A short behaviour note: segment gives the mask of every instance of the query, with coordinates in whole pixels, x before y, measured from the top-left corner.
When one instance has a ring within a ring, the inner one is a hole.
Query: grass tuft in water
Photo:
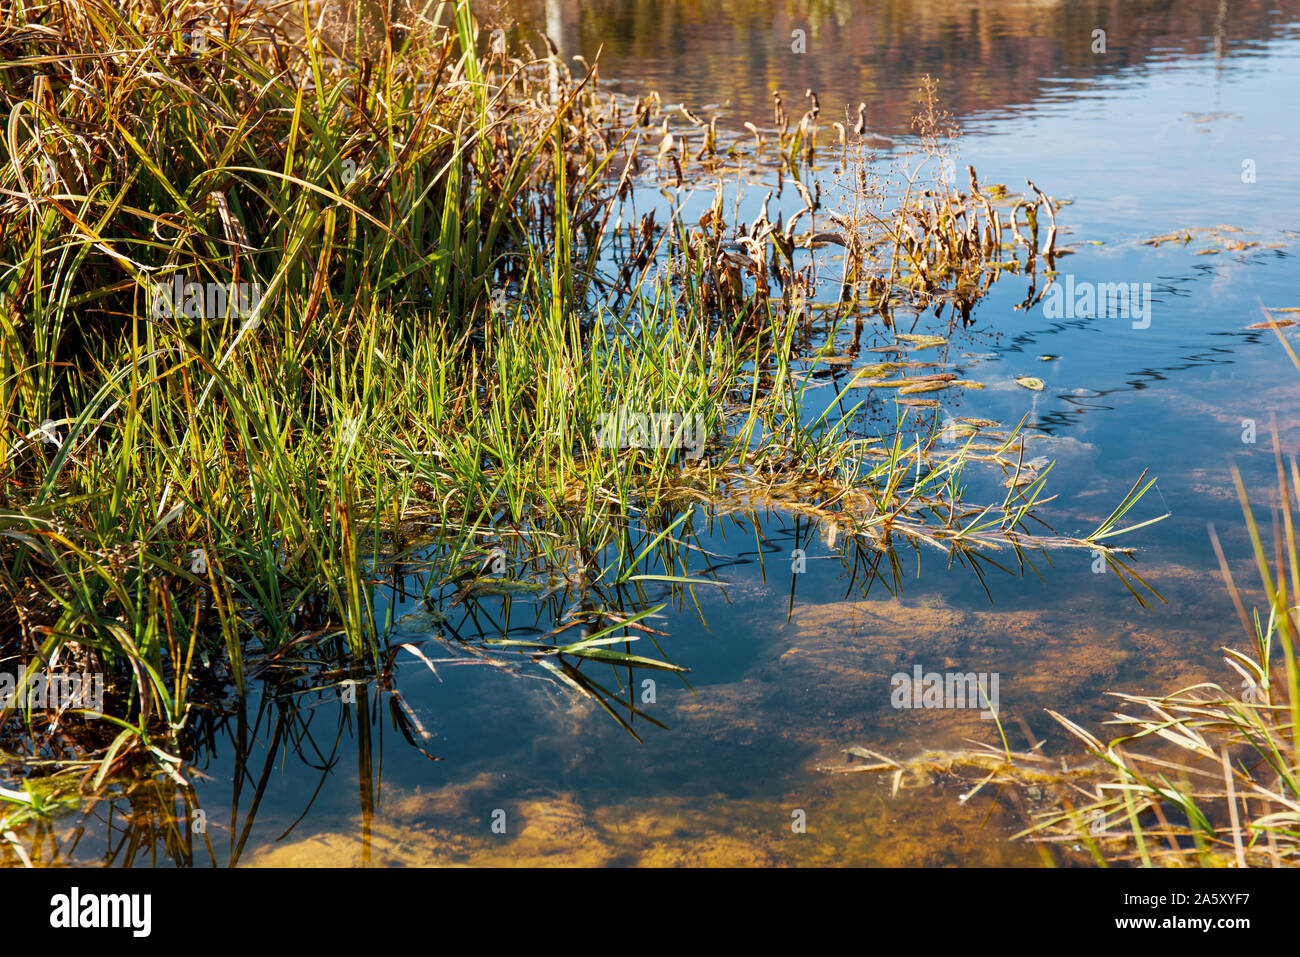
[[[311,19],[218,5],[178,12],[138,1],[73,0],[54,6],[15,0],[0,23],[0,106],[8,117],[0,184],[0,664],[22,674],[0,724],[24,750],[4,762],[30,775],[60,769],[93,790],[140,766],[180,786],[205,715],[228,713],[274,663],[311,661],[319,687],[386,679],[396,647],[374,613],[381,566],[420,538],[438,543],[440,582],[483,578],[495,540],[526,534],[529,560],[580,554],[573,578],[628,580],[639,560],[624,520],[652,532],[650,548],[674,547],[665,532],[693,505],[774,504],[836,521],[847,537],[889,557],[901,542],[974,565],[983,553],[1010,547],[1023,569],[1032,550],[1086,546],[1121,564],[1125,551],[1105,542],[1134,495],[1088,539],[1043,535],[1044,475],[1025,465],[1018,429],[947,448],[931,426],[906,439],[903,418],[873,438],[858,434],[853,417],[877,400],[815,402],[794,347],[808,341],[816,278],[792,254],[830,240],[811,228],[819,201],[800,183],[807,206],[787,223],[725,224],[720,199],[703,223],[622,220],[657,97],[632,105],[602,93],[595,68],[574,75],[553,53],[520,57],[485,47],[467,3],[434,3],[376,44],[323,36]],[[898,309],[951,302],[958,316],[1004,271],[1033,273],[1038,244],[1019,235],[1019,213],[1034,230],[1041,193],[1001,218],[971,172],[971,194],[920,189],[913,169],[901,205],[843,214],[836,237],[853,253],[832,324],[893,323]],[[609,647],[631,639],[643,607],[611,619],[592,612],[582,639],[558,638],[544,654],[570,685],[609,700],[578,667],[584,661],[675,669],[668,661]],[[105,679],[104,710],[33,708],[24,693],[45,674],[92,673]],[[1006,497],[985,507],[965,506],[963,474],[975,462],[1010,476]],[[691,427],[692,440],[606,430],[610,417],[632,412]],[[807,171],[811,139],[782,144],[783,169]],[[1003,225],[1027,248],[1025,266],[1004,262]],[[717,149],[705,149],[691,175],[718,172]],[[591,558],[613,543],[618,559],[602,568]],[[920,377],[911,391],[946,387],[947,379]],[[680,188],[682,160],[667,152]]]

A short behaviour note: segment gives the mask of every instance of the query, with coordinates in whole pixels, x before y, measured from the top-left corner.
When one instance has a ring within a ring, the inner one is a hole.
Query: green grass
[[[815,238],[755,225],[748,266],[721,258],[725,222],[694,230],[681,218],[625,249],[612,214],[655,104],[641,103],[618,124],[594,74],[477,52],[484,48],[466,4],[428,6],[425,26],[358,63],[332,56],[307,22],[280,37],[253,12],[208,20],[200,38],[149,3],[88,0],[49,4],[15,1],[0,24],[0,100],[9,122],[0,165],[0,666],[104,671],[109,691],[104,716],[0,709],[0,725],[72,762],[93,788],[136,766],[176,775],[196,713],[235,707],[262,663],[287,651],[310,653],[328,676],[385,674],[393,659],[374,611],[375,559],[403,553],[416,529],[437,539],[446,581],[481,572],[486,541],[514,534],[555,566],[614,548],[613,565],[582,572],[627,582],[646,548],[674,548],[673,525],[689,506],[759,502],[838,521],[846,538],[886,555],[902,542],[980,567],[990,552],[1066,547],[1097,548],[1120,572],[1124,550],[1103,543],[1142,491],[1138,487],[1092,537],[1056,538],[1035,523],[1044,480],[1021,482],[1019,429],[974,433],[956,450],[938,445],[932,424],[910,443],[901,420],[877,438],[858,438],[850,422],[872,399],[815,404],[796,354],[807,320],[790,252]],[[886,228],[877,239],[839,238],[854,250],[852,288],[863,285],[883,322],[905,301],[929,303],[941,284],[996,279],[1003,247],[976,219],[989,202],[951,195],[918,245],[919,204],[861,219]],[[698,460],[674,448],[600,448],[597,421],[619,409],[703,416],[710,441]],[[191,283],[256,283],[261,296],[250,315],[155,314],[152,291],[179,276]],[[553,644],[554,660],[648,666],[613,647],[638,622],[598,619],[585,639]],[[1005,499],[978,508],[963,504],[965,468],[986,463],[1012,477]],[[633,548],[627,518],[655,535]],[[601,258],[623,248],[617,277]],[[668,253],[674,265],[667,280],[653,278]]]

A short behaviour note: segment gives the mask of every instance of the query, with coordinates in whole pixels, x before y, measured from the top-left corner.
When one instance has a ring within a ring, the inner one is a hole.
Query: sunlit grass
[[[615,124],[594,72],[574,76],[557,61],[485,56],[467,4],[428,4],[422,26],[358,64],[333,55],[305,21],[289,36],[253,9],[190,23],[141,2],[19,3],[0,25],[0,94],[9,122],[0,172],[0,651],[31,675],[44,668],[105,672],[109,690],[104,716],[5,708],[0,716],[74,766],[92,788],[141,763],[178,781],[195,710],[228,708],[273,657],[310,647],[328,682],[387,674],[393,661],[373,605],[377,562],[403,552],[415,529],[437,540],[444,581],[480,573],[487,539],[533,529],[531,559],[616,552],[611,565],[581,568],[581,576],[629,582],[646,546],[631,547],[625,519],[655,531],[650,546],[665,549],[684,509],[762,503],[836,521],[846,539],[889,556],[902,543],[976,566],[987,553],[1010,548],[1022,569],[1034,549],[1096,548],[1120,571],[1124,552],[1106,540],[1146,487],[1140,483],[1091,537],[1056,537],[1038,517],[1046,477],[1025,471],[1020,428],[979,433],[950,449],[929,429],[907,440],[903,421],[867,439],[852,424],[871,396],[817,406],[793,351],[807,315],[792,250],[831,240],[760,222],[731,242],[719,210],[707,227],[644,228],[612,278],[604,262],[622,218],[615,215],[652,103]],[[966,308],[1004,268],[1001,223],[971,173],[972,196],[906,197],[898,211],[842,217],[836,241],[852,251],[841,321],[862,297],[887,325],[896,307],[930,303],[951,284]],[[626,648],[645,608],[608,618],[592,610],[584,637],[533,649],[582,691],[573,661],[678,671],[679,665]],[[680,447],[603,447],[598,421],[620,409],[700,418],[707,441],[697,457]],[[183,283],[244,284],[257,292],[247,311],[155,307],[157,288]],[[965,470],[977,462],[1009,476],[1005,498],[976,508],[963,503]],[[1034,270],[1038,200],[1017,202],[1008,221]],[[791,166],[809,153],[802,138],[788,145]],[[664,576],[686,590],[698,585],[684,573]],[[1033,245],[1017,231],[1025,211]]]

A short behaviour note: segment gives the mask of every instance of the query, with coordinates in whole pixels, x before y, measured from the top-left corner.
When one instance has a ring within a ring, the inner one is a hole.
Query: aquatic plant
[[[551,51],[521,57],[483,42],[467,3],[428,3],[361,42],[323,36],[318,22],[255,6],[164,9],[139,1],[78,0],[53,6],[16,0],[0,22],[0,103],[10,119],[0,171],[0,653],[21,665],[20,693],[42,670],[104,673],[104,713],[2,706],[0,723],[22,748],[3,762],[27,774],[76,774],[91,792],[139,767],[180,785],[205,714],[236,710],[250,683],[292,676],[321,688],[386,680],[398,649],[374,616],[381,569],[418,539],[438,543],[437,581],[464,587],[486,570],[485,542],[520,533],[536,556],[558,561],[557,535],[586,557],[572,577],[633,576],[640,549],[665,543],[687,504],[759,501],[823,516],[885,555],[900,541],[962,562],[998,548],[1089,547],[1123,570],[1117,523],[1149,486],[1141,483],[1090,537],[1039,536],[1045,472],[1026,463],[1019,430],[974,425],[959,448],[939,442],[934,422],[903,438],[920,393],[964,386],[945,372],[889,378],[910,363],[851,370],[862,399],[813,408],[809,378],[833,358],[801,359],[817,277],[790,254],[828,240],[794,226],[817,211],[816,195],[787,223],[726,224],[718,203],[703,224],[622,221],[622,204],[651,144],[642,138],[660,105],[603,94],[594,66],[575,74]],[[868,311],[841,296],[833,327],[952,297],[967,303],[1008,267],[999,232],[1031,221],[1042,195],[1001,221],[971,174],[971,194],[908,194],[899,210],[842,220],[855,262],[844,284],[872,290]],[[646,611],[590,607],[573,624],[587,633],[527,649],[587,694],[593,683],[581,664],[679,669],[626,648]],[[622,409],[704,422],[703,454],[673,441],[601,443],[601,418]],[[975,461],[1003,470],[1010,484],[1002,502],[965,506],[962,470]],[[854,435],[857,412],[884,402],[902,411],[882,436]],[[717,168],[720,141],[712,119],[705,151],[684,166],[694,176]],[[799,143],[781,143],[781,169],[796,173],[813,154]],[[412,742],[420,742],[418,719],[390,695]],[[644,547],[617,521],[631,516],[652,535]],[[612,542],[618,560],[601,567],[590,558]],[[681,184],[684,158],[663,150]],[[900,331],[899,350],[924,346]]]

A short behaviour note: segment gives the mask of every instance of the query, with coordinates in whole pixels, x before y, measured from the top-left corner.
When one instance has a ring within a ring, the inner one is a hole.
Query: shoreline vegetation
[[[566,65],[552,51],[510,50],[460,2],[412,7],[403,24],[355,25],[353,56],[342,56],[303,9],[190,5],[184,17],[141,1],[76,0],[55,6],[15,0],[0,23],[0,103],[9,120],[0,173],[0,666],[23,673],[104,675],[104,713],[9,705],[0,710],[0,766],[17,786],[0,789],[0,824],[5,832],[129,774],[164,777],[186,789],[186,755],[203,744],[202,724],[237,709],[250,684],[280,679],[317,690],[375,683],[415,747],[428,736],[388,681],[398,650],[425,657],[376,618],[373,587],[415,554],[435,554],[426,574],[464,597],[493,575],[544,574],[577,599],[578,612],[543,640],[507,651],[537,661],[633,731],[591,671],[684,668],[631,650],[657,607],[616,607],[603,594],[653,578],[691,596],[699,584],[676,537],[690,510],[782,509],[815,518],[897,580],[900,550],[930,550],[951,566],[1033,569],[1033,556],[1068,547],[1096,551],[1141,602],[1150,592],[1115,539],[1153,522],[1125,518],[1155,480],[1144,476],[1089,536],[1058,536],[1047,523],[1047,467],[1027,462],[1024,422],[939,421],[936,392],[982,388],[914,355],[946,341],[910,331],[927,308],[956,328],[995,281],[1011,275],[1028,284],[1027,308],[1053,285],[1060,204],[1030,183],[1024,196],[944,169],[954,132],[929,83],[918,94],[917,149],[891,174],[876,172],[852,122],[832,121],[811,92],[796,107],[775,96],[772,127],[733,137],[709,117],[603,91],[596,64]],[[729,223],[723,183],[743,161],[766,164],[806,201],[797,215]],[[838,330],[887,329],[896,357],[825,352]],[[839,155],[849,202],[826,210],[809,173],[818,154]],[[633,213],[627,198],[654,176],[676,212],[667,223]],[[600,440],[622,412],[691,425],[690,441],[649,426]],[[990,470],[1007,491],[999,501],[966,503],[967,470]],[[681,213],[684,186],[717,182],[714,204],[699,219]],[[848,364],[851,376],[830,402],[807,387],[820,372]],[[844,252],[832,275],[809,252],[831,245]],[[157,289],[174,290],[171,308],[157,308]],[[644,573],[648,555],[673,572]],[[863,435],[868,411],[884,427]]]

